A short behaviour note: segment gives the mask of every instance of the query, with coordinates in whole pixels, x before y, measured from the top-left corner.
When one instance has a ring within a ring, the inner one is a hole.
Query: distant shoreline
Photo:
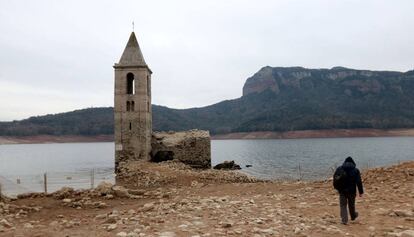
[[[66,135],[62,136],[44,135],[40,135],[36,136],[0,136],[0,145],[9,144],[36,144],[59,143],[77,143],[98,142],[110,142],[114,141],[113,135],[106,135],[86,136]]]
[[[344,129],[320,130],[287,131],[289,132],[273,132],[269,131],[265,132],[246,132],[212,135],[211,140],[254,139],[289,139],[312,138],[332,138],[355,137],[385,137],[408,136],[414,136],[414,128],[408,129]],[[47,135],[39,135],[37,136],[0,136],[0,145],[9,144],[36,144],[59,143],[72,143],[95,142],[113,142],[114,140],[113,135],[80,136],[70,135],[59,136]]]
[[[266,132],[247,132],[213,135],[211,139],[217,140],[240,139],[289,139],[312,138],[334,138],[357,137],[384,137],[407,136],[414,136],[414,127],[409,129],[344,129],[310,130],[295,131],[279,132],[274,132],[270,131]]]

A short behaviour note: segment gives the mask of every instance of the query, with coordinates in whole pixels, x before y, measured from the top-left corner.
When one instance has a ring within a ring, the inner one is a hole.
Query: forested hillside
[[[243,96],[237,99],[225,101],[205,107],[181,110],[153,105],[153,124],[154,130],[183,130],[195,128],[209,130],[213,134],[236,132],[265,131],[282,131],[343,128],[349,129],[358,128],[377,128],[381,129],[396,128],[414,128],[414,70],[405,73],[399,72],[357,70],[340,67],[329,69],[307,69],[299,67],[281,68],[264,67],[247,80],[243,88]],[[46,134],[51,135],[90,135],[113,134],[113,108],[90,108],[66,113],[34,117],[19,121],[0,123],[0,135],[17,136]]]

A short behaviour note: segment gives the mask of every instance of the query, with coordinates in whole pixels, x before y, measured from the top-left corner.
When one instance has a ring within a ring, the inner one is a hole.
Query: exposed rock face
[[[264,67],[252,77],[247,79],[246,83],[243,87],[243,95],[245,95],[256,92],[261,92],[267,89],[269,89],[277,93],[279,92],[279,88],[277,83],[274,77],[273,76],[273,71],[271,67]]]
[[[359,91],[363,93],[369,93],[367,92],[375,93],[379,93],[384,87],[378,81],[378,80],[373,79],[375,80],[366,81],[358,80],[354,80],[346,81],[343,83],[342,84],[349,87],[354,88]]]
[[[304,79],[317,79],[322,80],[327,79],[335,81],[346,79],[349,79],[341,84],[350,88],[354,88],[364,93],[379,93],[384,87],[375,77],[390,77],[401,76],[402,73],[394,72],[385,72],[349,69],[342,67],[335,67],[331,69],[308,69],[300,67],[275,67],[273,68],[268,66],[263,68],[247,80],[243,88],[243,96],[253,93],[259,93],[269,89],[270,90],[278,94],[283,87],[301,88]]]
[[[153,161],[158,162],[168,160],[177,160],[196,168],[211,168],[211,153],[210,136],[208,131],[194,130],[182,132],[159,132],[153,133],[152,140],[152,147],[151,156]]]

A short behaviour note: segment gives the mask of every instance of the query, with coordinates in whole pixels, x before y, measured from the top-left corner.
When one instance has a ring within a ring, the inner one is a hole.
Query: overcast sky
[[[135,31],[146,61],[153,71],[152,90],[153,103],[175,108],[201,107],[227,99],[240,98],[245,80],[264,66],[301,66],[311,68],[328,68],[339,66],[362,69],[407,71],[414,69],[414,0],[333,0],[245,1],[241,0],[175,1],[94,1],[56,0],[42,1],[0,0],[0,121],[26,118],[30,116],[61,112],[90,107],[113,106],[113,63],[118,62],[132,30],[131,21],[135,21]]]

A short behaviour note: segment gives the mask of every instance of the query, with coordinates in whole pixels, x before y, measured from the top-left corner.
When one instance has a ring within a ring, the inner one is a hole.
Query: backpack
[[[341,166],[339,167],[338,167],[334,174],[333,179],[333,185],[336,190],[340,191],[344,189],[346,185],[346,180],[347,182],[348,175],[344,168]]]

